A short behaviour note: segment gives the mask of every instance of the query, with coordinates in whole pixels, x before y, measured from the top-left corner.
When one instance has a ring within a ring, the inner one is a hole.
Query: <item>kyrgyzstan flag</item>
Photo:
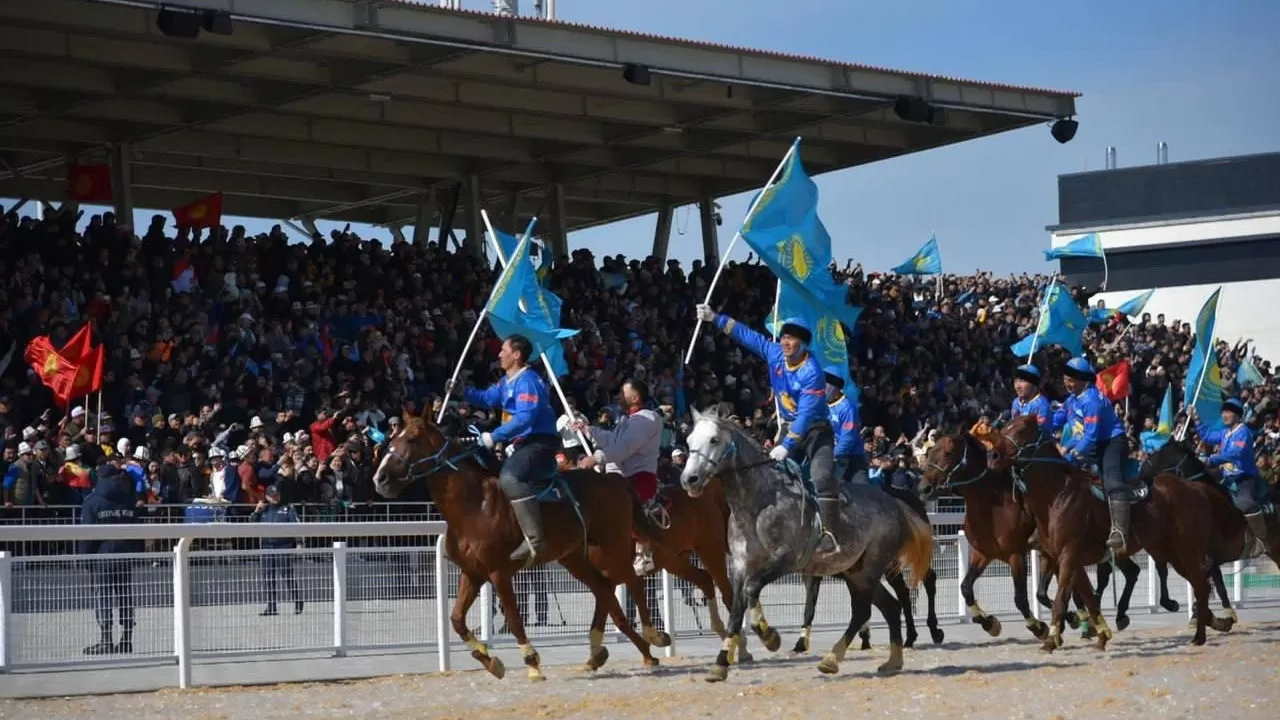
[[[78,203],[88,203],[111,202],[113,198],[110,167],[107,163],[86,165],[72,165],[68,167],[66,177],[65,197],[68,201]]]
[[[219,191],[201,198],[193,202],[173,210],[176,225],[181,227],[196,228],[219,228],[221,223],[223,194]]]
[[[45,385],[51,389],[57,402],[65,408],[75,396],[76,386],[84,384],[77,381],[82,369],[74,363],[64,358],[54,349],[48,336],[40,336],[30,342],[25,350],[24,358],[37,374]],[[88,368],[83,368],[86,376],[93,371]]]
[[[1097,372],[1096,384],[1100,392],[1112,402],[1119,402],[1130,396],[1130,376],[1131,364],[1127,359]]]
[[[177,260],[174,266],[172,276],[171,285],[175,293],[189,293],[195,284],[195,273],[194,268],[190,260],[186,255]]]
[[[103,379],[103,367],[105,351],[102,344],[92,345],[91,324],[87,322],[58,352],[59,356],[77,367],[77,373],[73,383],[70,399],[75,399],[101,390]]]

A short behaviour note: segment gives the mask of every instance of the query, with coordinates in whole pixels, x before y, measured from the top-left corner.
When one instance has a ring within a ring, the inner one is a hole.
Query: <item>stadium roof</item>
[[[564,219],[570,231],[652,212],[663,204],[682,204],[759,188],[796,135],[804,137],[803,160],[812,175],[1074,115],[1075,94],[912,73],[556,22],[451,10],[405,1],[345,0],[184,0],[183,6],[231,10],[235,28],[230,36],[203,32],[195,39],[168,37],[157,30],[155,0],[42,0],[0,3],[0,159],[0,196],[60,199],[66,160],[105,158],[112,144],[127,143],[135,207],[175,208],[205,193],[222,190],[227,214],[275,218],[322,218],[380,224],[411,223],[423,198],[478,175],[484,205],[504,208],[517,197],[526,214],[542,204],[554,183],[564,187]],[[923,98],[944,110],[934,124],[902,121],[891,105],[901,95]],[[627,63],[649,70],[650,84],[633,84],[622,77]]]

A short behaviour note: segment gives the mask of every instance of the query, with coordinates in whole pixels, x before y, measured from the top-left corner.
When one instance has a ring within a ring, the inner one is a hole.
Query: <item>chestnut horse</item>
[[[460,578],[451,618],[454,631],[472,650],[472,656],[498,679],[505,676],[505,666],[467,627],[466,616],[486,580],[491,582],[502,604],[507,623],[521,650],[530,680],[543,680],[539,655],[527,638],[511,579],[524,565],[508,557],[524,539],[507,498],[497,483],[496,473],[480,461],[482,451],[473,441],[447,437],[441,429],[424,418],[405,417],[403,430],[388,441],[373,478],[377,492],[392,499],[417,479],[424,479],[432,498],[448,526],[441,548],[460,569]],[[588,469],[560,473],[579,504],[579,509],[567,501],[543,504],[546,549],[537,557],[538,563],[559,562],[569,573],[586,585],[596,600],[590,628],[590,647],[586,668],[591,672],[604,665],[610,655],[603,643],[606,613],[640,652],[646,667],[658,666],[650,651],[651,642],[636,632],[613,593],[617,584],[627,584],[638,605],[644,601],[643,582],[633,571],[633,528],[647,538],[652,526],[643,514],[630,483],[619,475],[604,475]]]
[[[1057,562],[1058,586],[1049,634],[1044,640],[1043,649],[1050,652],[1060,647],[1068,593],[1073,587],[1083,599],[1096,632],[1099,650],[1104,648],[1113,635],[1101,613],[1084,567],[1100,562],[1109,554],[1105,544],[1111,523],[1108,508],[1092,492],[1093,477],[1063,461],[1052,438],[1042,433],[1034,416],[1021,416],[992,436],[993,446],[988,452],[988,468],[996,472],[1012,471],[1024,492],[1024,505],[1034,517],[1043,550]],[[1222,632],[1230,631],[1232,620],[1214,618],[1209,608],[1208,569],[1212,549],[1213,521],[1202,509],[1212,503],[1209,489],[1168,474],[1159,474],[1153,479],[1149,497],[1133,504],[1125,554],[1130,555],[1144,548],[1154,558],[1168,563],[1193,586],[1197,624],[1193,644],[1203,645],[1207,624]]]

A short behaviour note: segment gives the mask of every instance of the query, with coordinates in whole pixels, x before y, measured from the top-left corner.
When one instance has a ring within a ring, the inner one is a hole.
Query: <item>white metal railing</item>
[[[437,549],[447,528],[445,522],[260,523],[0,526],[0,548],[33,543],[60,543],[100,539],[131,539],[173,544],[172,551],[110,555],[14,555],[0,551],[0,670],[59,669],[87,662],[176,662],[179,687],[190,687],[193,661],[210,657],[310,653],[340,656],[359,649],[430,648],[436,652],[440,670],[449,670],[452,652],[461,649],[448,624],[458,571]],[[557,566],[522,570],[516,577],[517,593],[526,601],[522,609],[533,641],[584,641],[594,605],[588,591]],[[107,559],[129,561],[136,621],[131,655],[85,656],[81,648],[99,635],[94,607],[103,594],[83,565]],[[968,567],[969,545],[960,529],[962,514],[942,513],[931,515],[938,543],[932,566],[938,575],[937,609],[943,621],[967,621],[958,586]],[[646,581],[656,625],[677,638],[709,633],[705,611],[686,582],[662,573]],[[339,539],[330,546],[280,550],[193,550],[194,542],[227,539],[259,540],[271,537],[297,539],[425,538],[425,544],[410,547],[350,546]],[[772,624],[783,629],[799,626],[805,596],[798,576],[787,576],[767,587],[760,597]],[[1016,613],[1007,565],[993,562],[976,588],[979,603],[989,612],[1003,617]],[[842,626],[847,622],[848,602],[842,587],[828,582],[820,598],[815,626]],[[492,588],[487,583],[466,621],[487,643],[497,635]],[[1152,563],[1147,559],[1131,608],[1158,611]],[[1245,585],[1246,564],[1230,564],[1233,603],[1255,598]],[[268,586],[267,571],[274,577],[279,616],[258,617],[257,609]],[[923,587],[915,592],[916,626],[924,627]],[[1033,609],[1037,561],[1033,554],[1028,564]],[[302,602],[311,610],[295,614],[292,600]],[[1264,589],[1258,596],[1280,597],[1280,592]],[[1102,604],[1110,609],[1111,592]]]

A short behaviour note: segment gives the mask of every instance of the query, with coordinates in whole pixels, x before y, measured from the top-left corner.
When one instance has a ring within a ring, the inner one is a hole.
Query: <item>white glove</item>
[[[444,393],[446,397],[452,397],[454,390],[456,386],[456,382],[452,379],[446,381],[444,388]]]
[[[593,458],[596,465],[602,468],[606,465],[606,458],[604,454],[601,450],[596,450],[593,454]]]
[[[778,444],[771,449],[769,453],[770,458],[776,462],[783,462],[789,457],[789,451],[783,444]]]
[[[696,315],[697,319],[706,322],[714,322],[717,314],[711,307],[710,305],[704,304],[700,304],[696,306]]]
[[[491,449],[494,447],[495,443],[490,432],[485,432],[480,435],[479,440],[482,445],[487,449]]]

